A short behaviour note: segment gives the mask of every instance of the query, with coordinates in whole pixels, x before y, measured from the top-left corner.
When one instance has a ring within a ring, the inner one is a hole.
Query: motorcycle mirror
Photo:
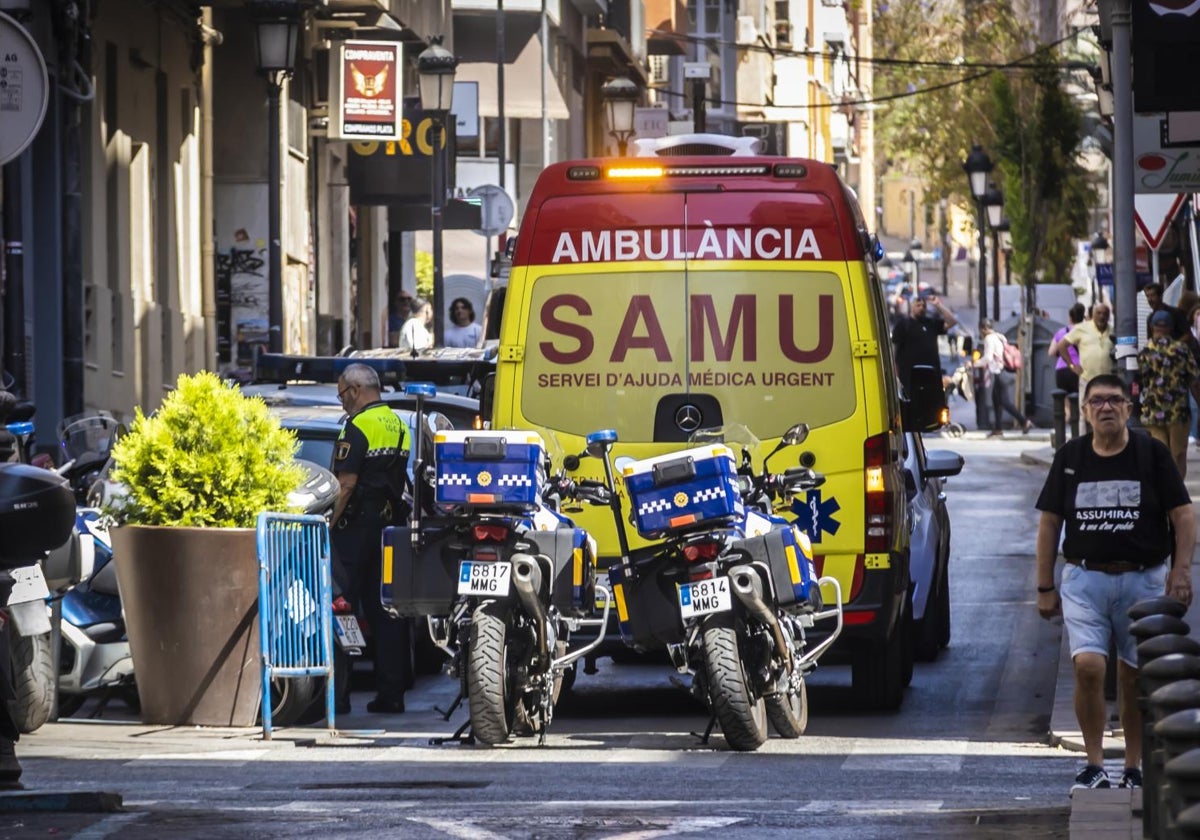
[[[580,458],[578,455],[570,454],[563,457],[563,469],[568,472],[572,472],[576,470],[580,467]]]
[[[782,445],[793,446],[802,443],[807,437],[810,431],[809,426],[805,423],[799,423],[789,428],[784,434],[781,441]]]

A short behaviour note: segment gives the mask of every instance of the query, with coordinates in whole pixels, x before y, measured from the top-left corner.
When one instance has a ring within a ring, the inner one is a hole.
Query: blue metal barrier
[[[272,677],[326,676],[326,718],[328,729],[335,729],[330,541],[327,522],[322,516],[267,513],[259,514],[257,522],[257,554],[260,568],[259,587],[259,606],[263,697],[262,702],[263,738],[270,741],[272,731],[270,690]]]

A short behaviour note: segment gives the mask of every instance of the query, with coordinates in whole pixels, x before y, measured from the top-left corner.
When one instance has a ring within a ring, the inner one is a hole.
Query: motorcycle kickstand
[[[461,704],[465,696],[460,688],[456,697],[450,706],[448,710],[444,711],[438,707],[434,706],[434,711],[442,715],[444,721],[448,721],[453,714]]]
[[[717,722],[717,717],[715,713],[713,713],[703,734],[701,735],[697,733],[693,732],[691,734],[699,739],[702,746],[707,746],[712,732]]]
[[[468,718],[451,736],[436,737],[428,739],[430,745],[440,746],[450,742],[455,742],[464,745],[473,745],[477,742],[472,731],[467,731],[470,727],[470,721]]]

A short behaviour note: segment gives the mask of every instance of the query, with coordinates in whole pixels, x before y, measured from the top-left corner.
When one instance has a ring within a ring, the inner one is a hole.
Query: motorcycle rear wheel
[[[515,664],[510,661],[508,608],[494,603],[487,603],[477,608],[472,617],[467,658],[467,679],[468,699],[472,733],[480,741],[489,745],[497,745],[507,740],[518,716],[515,680]]]
[[[808,721],[808,707],[806,683],[801,679],[799,690],[792,694],[782,693],[765,698],[767,713],[772,726],[781,737],[792,739],[797,738],[804,734]]]
[[[720,612],[705,619],[703,632],[704,660],[711,703],[726,740],[730,747],[738,751],[754,751],[767,740],[767,709],[763,698],[755,695],[741,655],[733,614]]]
[[[9,634],[10,652],[15,683],[16,699],[9,701],[9,711],[20,734],[33,733],[49,720],[54,698],[56,682],[49,633],[23,637],[11,630]]]

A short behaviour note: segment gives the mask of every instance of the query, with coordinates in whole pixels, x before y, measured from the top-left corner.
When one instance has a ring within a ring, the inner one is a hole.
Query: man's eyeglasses
[[[1107,405],[1109,405],[1115,408],[1120,408],[1131,401],[1122,395],[1111,395],[1107,396],[1097,396],[1089,397],[1085,402],[1094,409],[1099,409]]]
[[[341,401],[346,393],[355,388],[355,385],[349,385],[344,388],[339,390],[337,394],[339,401]]]

